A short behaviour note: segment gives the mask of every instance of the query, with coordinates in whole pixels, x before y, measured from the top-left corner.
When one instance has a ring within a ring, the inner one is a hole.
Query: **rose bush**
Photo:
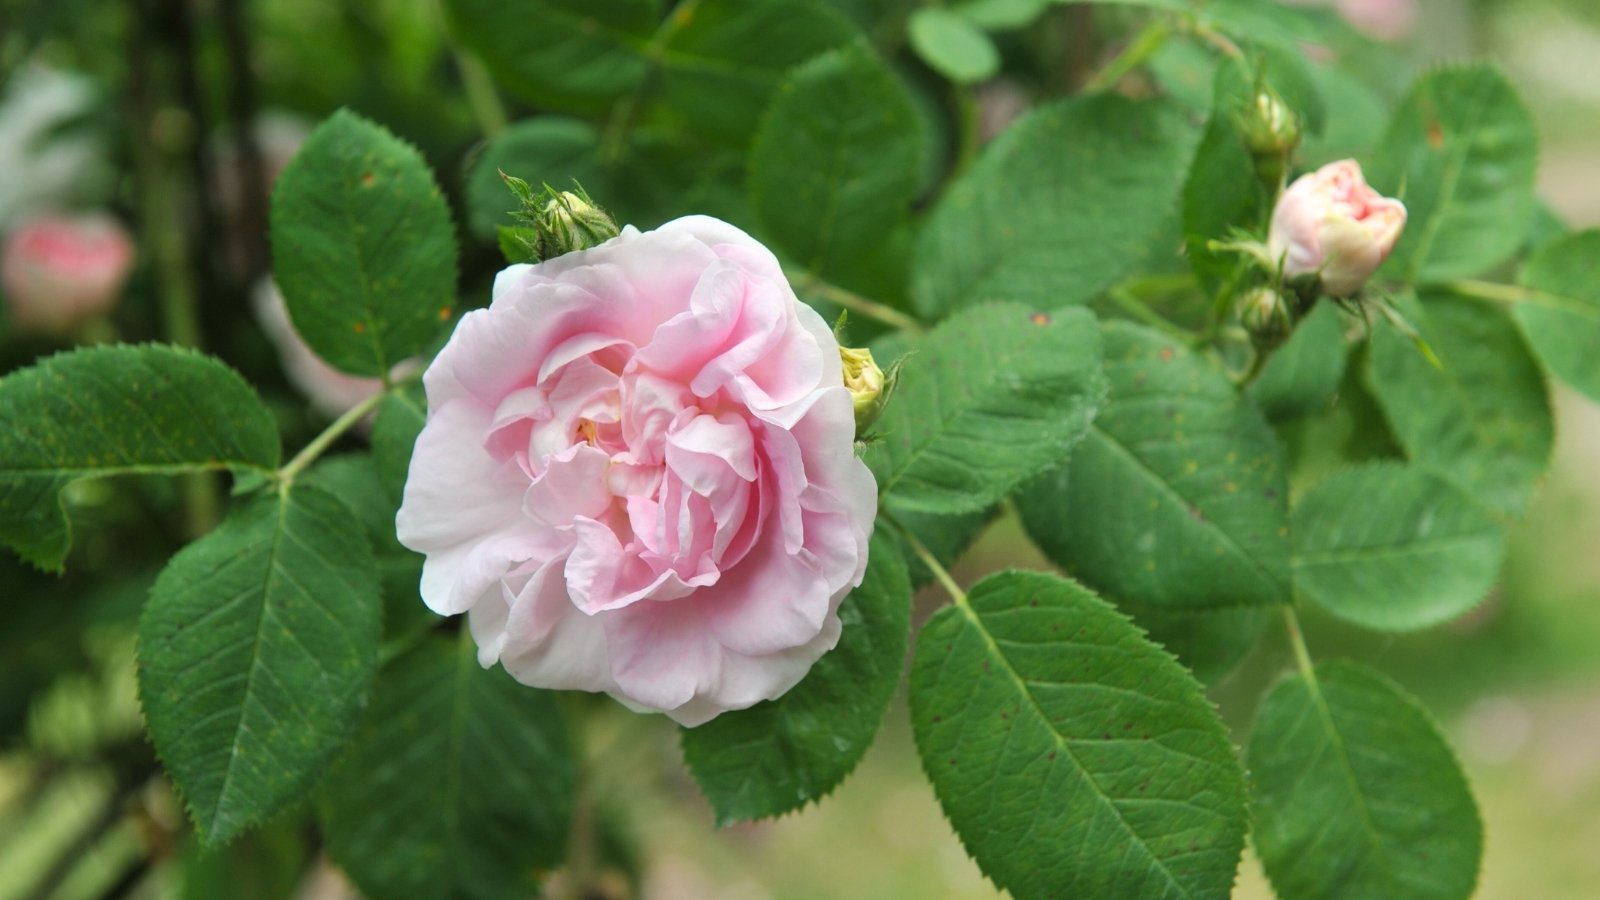
[[[1340,298],[1357,292],[1390,253],[1406,224],[1406,207],[1401,201],[1383,196],[1366,183],[1360,165],[1354,159],[1330,163],[1295,180],[1280,197],[1273,213],[1269,235],[1269,251],[1273,262],[1282,261],[1284,276],[1317,275],[1327,293]]]
[[[484,666],[499,662],[518,680],[539,687],[607,692],[632,708],[661,710],[686,726],[784,694],[839,637],[838,603],[862,578],[876,504],[873,477],[853,453],[853,412],[835,339],[819,315],[797,300],[774,256],[744,232],[712,218],[690,216],[645,233],[632,229],[593,249],[501,272],[490,308],[467,314],[424,377],[430,412],[415,449],[397,524],[401,542],[426,555],[422,599],[440,615],[466,614]]]

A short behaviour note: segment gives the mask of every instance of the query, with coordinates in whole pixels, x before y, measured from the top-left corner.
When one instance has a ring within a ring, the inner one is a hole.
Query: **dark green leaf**
[[[1439,69],[1419,80],[1396,113],[1373,161],[1370,181],[1385,194],[1402,197],[1408,209],[1407,225],[1384,270],[1408,282],[1431,282],[1474,275],[1497,265],[1517,250],[1533,210],[1533,182],[1537,158],[1536,129],[1531,117],[1506,79],[1493,66],[1480,64]]]
[[[917,250],[912,293],[916,308],[930,319],[985,300],[1013,300],[1048,309],[1087,301],[1129,273],[1151,253],[1150,243],[1176,213],[1176,201],[1198,134],[1177,108],[1165,104],[1098,95],[1040,108],[1008,128],[946,193],[924,228]]]
[[[371,437],[373,455],[383,487],[397,506],[402,498],[414,445],[426,419],[426,400],[422,385],[414,382],[390,392],[379,404]]]
[[[538,894],[539,873],[561,861],[574,799],[574,767],[564,721],[553,694],[518,685],[502,669],[481,669],[465,628],[458,638],[432,637],[387,665],[379,676],[372,703],[351,748],[325,781],[319,799],[319,814],[330,855],[365,894],[377,898],[441,897],[514,898]]]
[[[1289,598],[1289,549],[1285,473],[1279,441],[1253,405],[1244,400],[1226,376],[1169,337],[1125,322],[1103,325],[1110,396],[1067,467],[1034,481],[1016,499],[1031,536],[1050,558],[1118,602],[1165,609],[1195,609],[1282,603]]]
[[[1050,575],[1012,572],[992,576],[972,588],[969,605],[946,608],[929,621],[918,640],[911,676],[911,718],[922,763],[956,832],[988,877],[1018,898],[1227,898],[1231,891],[1245,831],[1244,778],[1221,722],[1192,677],[1118,613],[1083,588]]]
[[[1287,341],[1273,353],[1260,373],[1247,389],[1250,396],[1269,419],[1279,421],[1315,413],[1325,409],[1333,402],[1345,372],[1348,354],[1343,317],[1335,303],[1323,302],[1317,304],[1307,316],[1297,324]]]
[[[1505,549],[1504,532],[1484,507],[1439,477],[1420,470],[1393,464],[1376,464],[1339,473],[1317,484],[1298,501],[1293,520],[1295,543],[1294,575],[1297,590],[1341,618],[1378,630],[1403,631],[1433,626],[1462,614],[1484,597],[1495,581]]]
[[[540,105],[580,111],[601,111],[608,102],[637,87],[644,79],[648,68],[644,49],[661,16],[660,0],[526,0],[509,4],[492,0],[446,0],[445,4],[454,36],[482,59],[502,86]]]
[[[993,504],[1037,471],[1063,463],[1072,445],[1081,439],[1105,391],[1099,336],[1089,312],[1070,308],[1046,315],[1015,304],[995,304],[969,309],[947,321],[915,345],[902,370],[901,384],[875,429],[882,437],[863,454],[877,479],[880,491],[901,509],[948,514],[979,511]]]
[[[1538,293],[1516,305],[1514,313],[1538,356],[1558,376],[1594,400],[1600,401],[1600,231],[1591,230],[1565,237],[1548,245],[1529,260],[1521,274],[1521,284]]]
[[[986,80],[997,73],[1000,63],[1000,55],[993,43],[974,21],[956,12],[939,7],[925,6],[913,11],[908,22],[908,35],[912,49],[932,68],[957,83],[968,84]]]
[[[1300,675],[1284,679],[1268,694],[1257,715],[1247,751],[1252,784],[1255,847],[1280,898],[1463,900],[1473,894],[1482,852],[1482,828],[1476,805],[1457,761],[1426,710],[1382,676],[1354,664],[1334,662],[1317,666],[1313,682]]]
[[[383,128],[345,109],[326,120],[310,136],[278,180],[273,194],[271,232],[276,278],[297,331],[318,355],[336,367],[357,375],[386,376],[393,365],[423,350],[448,318],[455,299],[457,246],[449,209],[420,153]]]
[[[138,659],[141,701],[154,745],[186,801],[202,840],[221,844],[309,791],[340,748],[361,705],[376,666],[381,610],[376,566],[360,524],[336,499],[310,486],[296,486],[291,490],[266,492],[244,502],[218,529],[178,553],[156,581],[140,623]]]
[[[1208,684],[1214,683],[1233,670],[1255,645],[1266,624],[1274,615],[1272,610],[1261,607],[1248,607],[1202,610],[1165,609],[1117,602],[1117,608],[1133,618],[1134,622],[1146,631],[1149,639],[1168,650],[1201,681]]]
[[[218,361],[190,351],[156,345],[95,347],[57,355],[0,379],[0,540],[36,566],[59,572],[71,543],[69,525],[59,493],[77,479],[119,474],[167,474],[224,468],[270,470],[279,465],[280,449],[275,423],[252,389],[234,371]]]
[[[892,538],[880,533],[873,538],[864,582],[847,596],[838,611],[844,628],[838,645],[817,662],[802,682],[783,696],[745,710],[725,713],[704,725],[682,731],[683,758],[716,812],[718,824],[780,815],[826,796],[855,768],[870,745],[897,685],[906,650],[911,593],[904,559]]]
[[[777,247],[814,272],[830,275],[853,258],[879,250],[899,222],[908,216],[910,203],[916,194],[924,150],[915,109],[903,85],[867,48],[855,45],[823,55],[795,70],[777,90],[749,157],[751,200]]]
[[[1442,364],[1442,370],[1428,361],[1410,339],[1388,324],[1376,325],[1369,356],[1368,383],[1410,460],[1439,472],[1499,512],[1515,515],[1526,508],[1536,482],[1548,464],[1553,441],[1552,416],[1543,376],[1516,329],[1503,312],[1475,301],[1439,296],[1425,299],[1417,326]]]
[[[560,117],[538,117],[515,123],[488,141],[467,178],[465,186],[468,227],[481,238],[495,236],[497,227],[511,224],[510,212],[518,207],[518,202],[501,177],[501,172],[524,179],[535,187],[546,183],[559,190],[570,190],[576,181],[603,203],[608,195],[601,176],[597,130],[587,122]]]

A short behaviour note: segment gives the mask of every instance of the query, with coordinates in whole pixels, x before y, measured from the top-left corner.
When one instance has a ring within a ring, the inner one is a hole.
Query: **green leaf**
[[[280,463],[280,446],[275,423],[254,392],[233,370],[216,360],[191,351],[156,345],[115,345],[76,350],[51,357],[0,379],[0,541],[16,550],[27,561],[46,570],[60,571],[72,540],[61,491],[78,479],[120,474],[166,474],[226,468],[272,470]]]
[[[201,838],[212,846],[263,820],[310,789],[340,749],[362,703],[376,666],[381,610],[376,566],[360,524],[336,499],[310,486],[258,494],[233,511],[218,529],[177,553],[156,581],[139,625],[139,693],[154,746],[184,797]]]
[[[1276,422],[1316,413],[1328,408],[1334,400],[1346,370],[1348,355],[1344,320],[1337,306],[1329,302],[1322,302],[1313,307],[1312,311],[1296,325],[1288,340],[1272,353],[1265,366],[1248,388],[1249,395],[1268,418]]]
[[[968,604],[944,608],[927,623],[918,640],[910,680],[912,724],[923,766],[952,825],[986,876],[1018,898],[1228,898],[1245,835],[1244,780],[1223,725],[1193,678],[1116,611],[1076,584],[1039,573],[1008,572],[989,577],[974,587]]]
[[[665,27],[667,37],[657,56],[661,70],[660,101],[681,117],[699,136],[737,147],[748,144],[772,93],[792,67],[858,39],[859,31],[842,14],[814,0],[701,0],[692,4],[681,4]]]
[[[1403,198],[1409,212],[1406,227],[1383,271],[1409,282],[1432,282],[1475,275],[1499,264],[1517,250],[1534,209],[1533,185],[1537,153],[1536,130],[1532,118],[1504,77],[1490,65],[1480,64],[1442,68],[1420,78],[1395,114],[1372,162],[1371,181],[1381,192]]]
[[[741,711],[728,712],[699,727],[681,731],[684,760],[716,812],[718,825],[779,815],[826,796],[856,767],[871,743],[898,683],[907,643],[911,591],[904,558],[892,538],[879,533],[873,537],[864,582],[843,600],[839,613],[844,628],[838,645],[816,663],[802,682],[781,697]]]
[[[918,56],[932,68],[957,83],[970,84],[988,79],[999,71],[1000,55],[990,38],[971,20],[953,11],[937,7],[920,7],[911,14],[907,27],[911,46]]]
[[[422,351],[449,317],[454,302],[457,261],[456,238],[447,205],[420,153],[381,127],[347,110],[338,111],[314,131],[279,178],[273,194],[271,229],[275,274],[297,331],[317,354],[335,367],[357,375],[386,376],[393,365]]]
[[[1519,279],[1523,285],[1538,294],[1516,305],[1513,312],[1538,357],[1559,377],[1594,400],[1600,401],[1600,336],[1600,231],[1592,230],[1565,237],[1545,246],[1528,261]]]
[[[1553,443],[1552,415],[1543,376],[1514,325],[1503,312],[1477,302],[1443,296],[1425,298],[1416,325],[1442,364],[1442,370],[1427,360],[1409,338],[1385,322],[1374,326],[1367,374],[1368,383],[1394,433],[1409,458],[1425,468],[1435,470],[1499,512],[1515,515],[1525,510],[1536,483],[1548,464]]]
[[[1255,645],[1267,623],[1273,616],[1272,610],[1262,607],[1247,607],[1201,610],[1167,609],[1118,602],[1117,609],[1132,617],[1136,625],[1144,629],[1149,639],[1169,651],[1203,683],[1213,684],[1237,667]]]
[[[1196,131],[1176,107],[1156,102],[1138,102],[1103,94],[1042,107],[1009,127],[949,189],[926,224],[918,243],[912,288],[915,308],[930,319],[976,303],[997,299],[1021,302],[1048,309],[1087,301],[1128,274],[1152,253],[1151,242],[1177,212],[1176,199],[1197,139]]]
[[[1339,473],[1317,484],[1301,498],[1292,518],[1295,541],[1294,573],[1297,590],[1340,618],[1382,631],[1406,631],[1429,627],[1455,618],[1480,601],[1494,584],[1505,550],[1505,533],[1485,508],[1439,477],[1420,470],[1392,464],[1375,464]]]
[[[501,86],[541,106],[585,112],[601,112],[610,101],[639,86],[648,71],[644,48],[661,17],[660,0],[527,0],[509,4],[492,0],[447,0],[444,4],[454,36],[482,59]]]
[[[1196,609],[1284,603],[1289,599],[1289,552],[1286,472],[1278,439],[1259,413],[1220,371],[1166,335],[1124,322],[1103,325],[1110,396],[1068,466],[1033,482],[1015,497],[1030,535],[1050,558],[1115,601],[1163,609]]]
[[[1317,666],[1314,681],[1295,675],[1280,681],[1261,704],[1247,748],[1247,762],[1252,775],[1253,843],[1279,897],[1286,898],[1413,898],[1417,900],[1463,900],[1473,894],[1482,852],[1482,827],[1477,809],[1460,766],[1427,711],[1388,680],[1356,664],[1337,662]]]
[[[502,669],[481,669],[465,628],[457,638],[432,637],[385,666],[378,679],[372,704],[349,751],[325,780],[319,798],[319,816],[330,854],[362,892],[373,897],[527,897],[538,893],[539,873],[561,861],[574,802],[574,765],[563,718],[553,694],[518,685]]]
[[[863,456],[876,476],[880,491],[901,509],[946,514],[980,511],[1001,499],[1026,478],[1064,461],[1071,446],[1081,439],[1105,391],[1099,336],[1090,313],[1079,308],[1039,314],[1017,304],[995,304],[970,309],[948,320],[915,345],[902,370],[901,384],[875,429],[882,439],[868,447]]]
[[[546,183],[559,190],[570,190],[576,181],[603,202],[609,193],[601,175],[597,130],[592,125],[575,119],[550,116],[528,119],[515,123],[488,141],[469,174],[464,185],[468,225],[473,233],[485,239],[495,236],[497,227],[510,224],[510,212],[518,208],[518,202],[501,177],[501,172],[524,179],[536,187]]]
[[[906,218],[917,191],[924,150],[915,108],[903,85],[867,47],[855,45],[820,56],[793,71],[777,91],[753,145],[749,161],[752,202],[777,247],[814,272],[829,274],[859,257],[879,250],[899,222]]]
[[[388,393],[379,404],[371,437],[372,452],[383,487],[397,506],[402,498],[415,442],[426,420],[426,399],[421,383],[412,382]]]
[[[1027,26],[1040,16],[1055,0],[959,0],[951,6],[951,10],[962,18],[984,29],[996,31],[1017,29]]]

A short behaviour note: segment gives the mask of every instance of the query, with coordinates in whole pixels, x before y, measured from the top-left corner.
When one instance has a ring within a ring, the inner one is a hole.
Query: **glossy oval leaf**
[[[1269,420],[1279,422],[1324,411],[1333,403],[1346,371],[1349,349],[1345,336],[1345,323],[1338,307],[1330,302],[1319,302],[1296,326],[1285,343],[1272,352],[1265,365],[1246,391]]]
[[[1103,325],[1110,394],[1082,444],[1075,449],[1068,465],[1033,482],[1015,498],[1030,534],[1051,560],[1116,601],[1161,609],[1195,609],[1274,604],[1288,601],[1290,579],[1286,475],[1279,441],[1260,413],[1219,370],[1166,335],[1134,325],[1114,322]]]
[[[1359,900],[1404,897],[1416,900],[1464,900],[1474,892],[1482,851],[1482,826],[1475,803],[1459,764],[1426,709],[1382,676],[1352,663],[1334,662],[1316,666],[1314,682],[1296,674],[1279,682],[1265,698],[1256,716],[1246,754],[1252,776],[1253,844],[1279,897],[1289,900]]]
[[[1496,580],[1505,551],[1505,532],[1486,508],[1435,474],[1396,464],[1375,464],[1334,474],[1311,488],[1299,501],[1293,514],[1295,584],[1297,591],[1339,617],[1371,629],[1406,632],[1439,624],[1461,615],[1484,598]]]
[[[433,636],[387,664],[379,676],[371,705],[350,748],[324,782],[317,804],[329,855],[366,895],[379,898],[432,897],[512,898],[538,895],[540,871],[554,867],[562,858],[574,802],[574,762],[563,717],[553,694],[519,685],[502,670],[481,668],[466,628],[457,637]]]
[[[250,386],[225,364],[195,352],[158,345],[110,345],[76,350],[52,356],[0,379],[0,540],[37,567],[60,572],[71,543],[69,522],[60,495],[63,488],[78,479],[120,474],[162,474],[225,469],[269,471],[280,463],[280,444],[275,422]]]
[[[779,815],[825,797],[856,767],[870,745],[898,683],[907,645],[911,592],[904,558],[892,537],[875,533],[863,583],[844,598],[839,611],[843,629],[838,645],[819,660],[802,681],[783,696],[744,710],[725,713],[698,727],[681,731],[684,761],[714,809],[719,825]]]
[[[540,105],[579,111],[600,111],[610,101],[639,86],[649,69],[644,50],[661,17],[661,0],[526,0],[509,4],[487,0],[446,0],[444,4],[454,36],[482,59],[501,86]]]
[[[1000,53],[977,23],[958,12],[939,7],[928,6],[915,9],[907,22],[907,33],[912,49],[929,66],[952,81],[963,84],[979,82],[994,76],[999,71]]]
[[[1490,64],[1443,67],[1420,78],[1397,110],[1373,160],[1369,175],[1374,186],[1387,195],[1401,197],[1407,206],[1409,221],[1383,271],[1410,283],[1469,277],[1494,267],[1516,251],[1534,210],[1533,184],[1537,160],[1537,131],[1531,116],[1506,78]]]
[[[1552,415],[1544,377],[1516,328],[1504,312],[1479,302],[1439,295],[1423,298],[1416,324],[1442,365],[1437,367],[1422,354],[1412,340],[1387,323],[1375,324],[1368,361],[1367,383],[1409,459],[1441,474],[1499,512],[1517,516],[1527,507],[1535,485],[1548,464],[1553,443]]]
[[[1521,283],[1535,293],[1515,305],[1514,314],[1537,355],[1553,373],[1592,399],[1600,403],[1600,231],[1590,230],[1562,238],[1544,247],[1528,261],[1521,274]]]
[[[246,500],[215,531],[176,554],[155,583],[139,624],[139,694],[153,744],[183,796],[201,839],[217,845],[306,794],[343,746],[376,669],[381,613],[378,572],[359,520],[330,495],[305,485],[286,491],[269,491]]]
[[[912,721],[919,754],[941,804],[960,838],[987,877],[1019,899],[1073,897],[1226,899],[1231,892],[1245,832],[1244,779],[1223,725],[1194,678],[1119,613],[1078,585],[1046,574],[1010,572],[989,577],[973,588],[968,603],[943,609],[926,624],[917,642],[909,686]]]
[[[1089,312],[1077,308],[1043,314],[1015,304],[996,304],[970,309],[948,320],[915,344],[902,369],[901,384],[874,430],[882,438],[865,449],[864,458],[876,476],[880,491],[901,509],[946,514],[973,512],[988,508],[1037,471],[1059,465],[1083,435],[1105,391],[1099,335]]]
[[[1086,302],[1123,277],[1152,254],[1151,244],[1179,212],[1177,199],[1199,134],[1178,108],[1154,101],[1140,102],[1103,94],[1041,107],[1008,128],[948,190],[925,225],[917,245],[912,286],[914,305],[925,317],[936,318],[963,307],[994,300],[1018,301],[1047,309]]]
[[[782,252],[815,273],[828,274],[882,248],[898,224],[908,217],[923,164],[924,148],[916,110],[903,84],[866,46],[855,45],[820,56],[793,71],[776,92],[749,155],[751,201],[772,240]]]
[[[340,110],[316,128],[279,178],[273,193],[271,229],[275,276],[297,331],[320,358],[351,374],[386,377],[394,365],[422,351],[449,318],[455,299],[458,246],[448,207],[421,153],[386,129],[347,110]]]

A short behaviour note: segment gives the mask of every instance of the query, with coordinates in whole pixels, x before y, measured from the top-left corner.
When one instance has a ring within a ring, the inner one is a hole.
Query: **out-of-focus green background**
[[[1586,900],[1600,896],[1600,408],[1556,386],[1558,437],[1554,464],[1526,520],[1517,527],[1504,583],[1492,598],[1463,621],[1401,639],[1361,633],[1318,618],[1307,622],[1312,649],[1321,659],[1344,655],[1372,661],[1420,697],[1439,717],[1465,763],[1482,809],[1488,835],[1480,895],[1487,900]],[[642,854],[643,896],[663,900],[981,898],[997,896],[953,836],[919,770],[902,696],[861,768],[822,803],[778,821],[715,830],[710,810],[678,764],[669,722],[617,714],[612,795],[626,798],[631,819],[626,840]],[[1541,128],[1540,189],[1545,200],[1573,228],[1600,225],[1600,0],[1420,0],[1420,16],[1405,42],[1426,60],[1485,56],[1501,63],[1521,87]],[[94,773],[51,780],[47,803],[17,803],[39,781],[26,760],[0,753],[0,900],[14,896],[11,885],[35,883],[41,860],[53,859],[98,815],[110,788]],[[67,681],[34,702],[35,737],[71,748],[86,733],[138,734],[131,660],[126,642],[98,641],[91,624],[84,649],[103,674]],[[430,123],[446,134],[470,128],[467,111],[457,107],[448,126],[423,120],[440,112],[382,105],[381,99],[337,95],[342,86],[361,83],[354,61],[330,57],[321,72],[286,71],[265,43],[259,63],[279,92],[332,103],[351,102],[425,144]],[[1273,629],[1249,659],[1213,692],[1240,739],[1265,685],[1291,665],[1282,637]],[[81,853],[59,896],[98,896],[104,882],[144,841],[136,823],[126,823]],[[955,569],[964,581],[1003,566],[1048,568],[1012,521],[1002,518]],[[415,6],[384,2],[384,21],[426,32],[439,26],[429,1]],[[352,892],[325,863],[298,890],[303,898],[345,898]],[[371,34],[402,80],[408,78],[406,34]],[[1271,896],[1258,865],[1247,855],[1236,896],[1250,900]],[[138,603],[145,586],[131,583],[105,607]],[[147,798],[152,815],[181,816],[165,795]],[[945,599],[927,590],[918,597],[918,622]],[[263,881],[270,881],[277,861],[261,859]],[[271,23],[269,0],[260,12]]]

